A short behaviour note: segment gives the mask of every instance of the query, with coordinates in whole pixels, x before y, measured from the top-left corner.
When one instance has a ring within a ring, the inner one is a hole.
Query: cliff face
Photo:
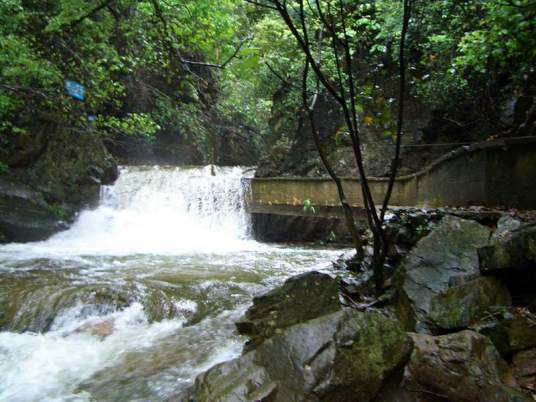
[[[302,117],[302,123],[288,114],[300,113],[288,110],[275,112],[271,121],[272,129],[275,133],[284,121],[296,121],[293,127],[286,127],[286,132],[276,134],[282,138],[286,137],[290,145],[285,148],[279,147],[260,163],[257,173],[258,177],[283,176],[327,176],[314,144],[308,117]],[[346,133],[346,126],[339,105],[325,95],[316,105],[315,114],[315,125],[319,130],[325,152],[331,165],[340,176],[354,177],[358,175],[350,139]],[[391,161],[394,154],[394,142],[391,136],[395,129],[386,130],[392,121],[385,123],[380,121],[370,124],[362,124],[360,128],[362,148],[365,167],[369,176],[379,177],[388,175]],[[411,99],[406,103],[404,145],[423,144],[427,132],[441,133],[447,130],[452,142],[453,137],[444,123],[435,119],[431,110],[416,99]],[[416,171],[451,148],[446,147],[413,148],[402,148],[400,170],[404,174]],[[370,120],[385,112],[385,108],[372,105],[367,107],[361,115]],[[444,136],[433,141],[444,141]],[[280,110],[276,103],[273,110]],[[390,113],[395,113],[393,108]]]
[[[527,135],[510,129],[520,126],[533,106],[532,99],[514,92],[511,86],[504,84],[492,97],[494,108],[492,113],[485,108],[489,99],[475,96],[457,104],[440,109],[433,99],[419,96],[411,86],[406,95],[401,156],[399,168],[400,176],[416,172],[434,160],[465,143],[479,142],[492,136]],[[384,177],[389,175],[391,161],[394,155],[394,134],[396,130],[398,87],[398,78],[396,70],[391,69],[377,76],[373,75],[365,65],[360,69],[363,80],[359,85],[360,89],[373,88],[368,100],[359,105],[360,137],[364,164],[368,176]],[[303,118],[300,125],[300,111],[286,106],[288,91],[273,98],[272,118],[270,122],[271,130],[280,143],[259,165],[257,177],[286,176],[327,176],[314,144],[308,117]],[[341,176],[358,177],[351,143],[340,107],[333,99],[326,95],[318,99],[314,113],[316,126],[319,130],[325,152],[332,167]]]
[[[59,126],[55,123],[42,121],[35,125],[25,133],[11,139],[6,152],[0,156],[0,161],[9,168],[0,175],[0,241],[5,242],[15,241],[19,242],[43,240],[54,233],[67,227],[81,208],[93,206],[98,200],[100,185],[113,183],[117,176],[117,165],[104,146],[99,136],[91,131],[80,131]]]

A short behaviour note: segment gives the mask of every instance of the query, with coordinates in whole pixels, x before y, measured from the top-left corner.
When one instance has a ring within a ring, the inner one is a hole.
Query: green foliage
[[[154,121],[151,115],[143,113],[131,113],[121,118],[112,117],[100,118],[97,121],[98,126],[108,132],[117,134],[152,137],[161,127]]]
[[[461,101],[477,97],[500,77],[519,84],[525,75],[533,73],[536,50],[533,33],[536,19],[536,3],[530,0],[517,0],[510,2],[499,0],[490,0],[486,1],[472,0],[457,2],[450,0],[433,2],[417,3],[415,19],[412,32],[413,46],[421,55],[416,66],[415,82],[416,92],[432,104],[440,108],[449,108]]]
[[[47,207],[50,212],[57,217],[57,218],[62,220],[67,218],[67,213],[66,211],[61,205],[57,204],[48,204]]]
[[[455,67],[461,71],[470,70],[482,74],[498,68],[507,71],[514,65],[518,70],[516,74],[518,78],[525,74],[533,71],[536,58],[536,49],[534,35],[534,30],[536,26],[536,3],[532,0],[517,0],[510,2],[496,0],[484,2],[481,11],[485,16],[474,28],[465,34],[458,46],[458,55],[454,62]]]
[[[313,202],[309,199],[307,199],[304,201],[303,210],[306,212],[314,214],[316,213],[316,209]]]
[[[163,21],[156,12],[153,1],[119,0],[93,13],[103,2],[99,0],[29,0],[7,0],[0,3],[0,72],[0,136],[7,136],[22,131],[32,123],[39,114],[50,116],[61,123],[84,127],[88,125],[83,117],[90,114],[96,116],[93,128],[110,135],[119,133],[127,135],[151,136],[163,129],[181,128],[181,134],[189,126],[189,135],[199,130],[198,143],[205,143],[206,128],[202,127],[200,115],[208,99],[199,100],[198,91],[210,92],[208,81],[217,79],[209,69],[198,70],[181,62],[178,58],[217,64],[229,58],[241,39],[238,30],[241,0],[157,0]],[[64,78],[78,81],[86,87],[86,99],[82,104],[66,96],[63,86]],[[156,94],[162,94],[170,100],[166,106]],[[250,60],[244,68],[254,67],[254,63]],[[142,94],[140,99],[132,94]]]
[[[119,0],[93,14],[101,0],[3,0],[0,4],[0,135],[5,138],[24,131],[38,115],[43,113],[69,125],[87,126],[81,116],[96,115],[94,127],[105,133],[150,136],[162,131],[186,137],[206,153],[216,129],[206,124],[216,115],[223,120],[251,128],[247,139],[260,150],[277,143],[292,143],[300,114],[303,56],[292,35],[276,12],[237,0],[156,0],[161,14],[156,13],[153,0]],[[493,84],[502,80],[520,87],[527,75],[534,75],[536,48],[534,41],[536,6],[534,0],[456,0],[416,1],[409,38],[409,67],[411,92],[439,110],[451,108],[468,100],[476,101]],[[376,129],[380,137],[390,138],[393,134],[396,70],[401,22],[401,2],[397,0],[318,0],[337,30],[341,32],[341,15],[346,15],[346,32],[352,43],[351,55],[355,68],[355,84],[359,94],[356,108],[363,126]],[[314,1],[304,8],[313,50],[328,78],[334,83],[338,81],[337,64],[328,35],[318,36],[322,25]],[[64,93],[63,80],[67,78],[81,82],[86,87],[87,101],[78,104]],[[234,54],[240,44],[235,59],[222,70],[187,64],[184,59],[221,65]],[[333,141],[340,146],[345,140],[344,129],[334,133]],[[311,73],[308,84],[313,89],[315,82]],[[297,9],[297,1],[290,0],[291,8]],[[342,76],[349,92],[347,76]]]
[[[326,242],[333,242],[337,241],[337,237],[335,233],[332,231],[330,231],[330,232],[326,240],[328,241]]]

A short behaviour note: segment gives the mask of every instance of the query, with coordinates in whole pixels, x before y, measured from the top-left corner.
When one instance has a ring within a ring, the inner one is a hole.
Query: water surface
[[[244,208],[244,168],[190,168],[132,167],[123,169],[115,185],[103,188],[99,208],[81,213],[72,228],[43,242],[4,245],[0,250],[0,401],[18,402],[45,401],[161,401],[189,385],[198,373],[240,354],[244,340],[234,332],[234,322],[239,319],[255,295],[266,291],[293,275],[313,269],[331,270],[331,263],[342,251],[261,244],[251,239],[249,217]]]

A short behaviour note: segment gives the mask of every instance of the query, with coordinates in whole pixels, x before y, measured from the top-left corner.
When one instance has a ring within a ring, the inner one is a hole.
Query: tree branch
[[[73,21],[69,23],[68,30],[69,28],[69,30],[74,28],[83,21],[87,18],[88,18],[94,15],[103,9],[107,7],[112,4],[115,0],[107,0],[102,3],[84,15]]]
[[[396,138],[395,156],[392,162],[391,171],[388,188],[384,199],[381,211],[381,221],[383,222],[391,196],[398,168],[400,157],[401,142],[403,127],[406,87],[406,72],[405,49],[406,38],[409,26],[409,22],[411,17],[412,0],[404,0],[403,7],[403,22],[400,41],[399,52],[399,75],[400,73],[398,112]]]
[[[271,5],[262,3],[252,0],[244,0],[248,3],[265,8],[273,10],[277,10],[277,8]]]

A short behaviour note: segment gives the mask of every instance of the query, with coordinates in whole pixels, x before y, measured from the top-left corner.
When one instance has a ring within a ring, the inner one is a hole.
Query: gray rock
[[[488,338],[473,331],[464,331],[457,333],[435,337],[423,334],[413,334],[414,348],[410,361],[405,369],[403,387],[416,394],[416,400],[428,401],[433,400],[444,400],[461,402],[520,401],[530,401],[529,397],[512,389],[508,385],[508,367]]]
[[[497,228],[491,237],[492,241],[499,241],[507,239],[511,237],[513,233],[521,227],[521,222],[518,220],[508,215],[504,215],[498,220],[497,224]]]
[[[492,311],[470,328],[490,338],[500,353],[506,358],[510,358],[514,352],[532,348],[536,348],[536,315],[525,308],[502,308]]]
[[[386,379],[406,362],[411,352],[411,341],[394,318],[378,313],[364,313],[345,308],[336,312],[286,328],[240,358],[216,366],[197,378],[191,390],[173,400],[179,401],[214,402],[268,401],[275,402],[304,401],[323,402],[370,401],[377,393]]]
[[[455,286],[462,284],[479,277],[479,273],[477,249],[489,243],[490,230],[486,227],[475,222],[461,219],[446,215],[437,226],[425,237],[421,239],[404,260],[399,268],[395,283],[398,289],[398,311],[406,329],[429,332],[431,323],[430,314],[435,298]]]
[[[499,271],[532,270],[536,268],[536,225],[531,225],[518,229],[515,234],[508,239],[499,243],[483,247],[478,250],[478,254],[480,263],[480,268],[483,273],[487,273]]]
[[[497,279],[490,277],[481,277],[460,285],[450,287],[444,292],[432,298],[431,306],[428,317],[435,327],[445,330],[450,330],[464,328],[468,327],[486,313],[490,309],[496,306],[511,306],[511,296],[508,288]]]
[[[0,177],[0,232],[3,234],[1,242],[15,241],[20,242],[40,240],[45,238],[58,231],[65,229],[67,226],[51,209],[40,193],[21,183],[6,180],[5,178]]]
[[[525,393],[516,388],[504,385],[493,385],[491,386],[486,386],[483,390],[479,401],[484,402],[534,402],[534,399],[527,393]]]
[[[13,241],[20,242],[42,240],[59,231],[67,228],[77,212],[82,208],[94,205],[98,200],[100,184],[111,184],[117,177],[117,165],[98,136],[91,133],[64,128],[55,123],[36,121],[36,125],[26,133],[14,138],[8,155],[0,155],[0,161],[9,167],[9,171],[0,177],[0,233],[4,236],[0,241],[5,242]]]
[[[338,281],[325,274],[317,272],[309,272],[289,279],[281,286],[259,297],[254,298],[253,305],[246,313],[245,319],[237,324],[238,333],[250,336],[249,348],[259,344],[279,331],[290,326],[337,311],[342,308],[339,301],[339,286]]]
[[[529,392],[536,393],[536,349],[531,349],[529,350],[521,351],[514,355],[512,360],[513,364],[513,374],[519,385],[525,390]]]

